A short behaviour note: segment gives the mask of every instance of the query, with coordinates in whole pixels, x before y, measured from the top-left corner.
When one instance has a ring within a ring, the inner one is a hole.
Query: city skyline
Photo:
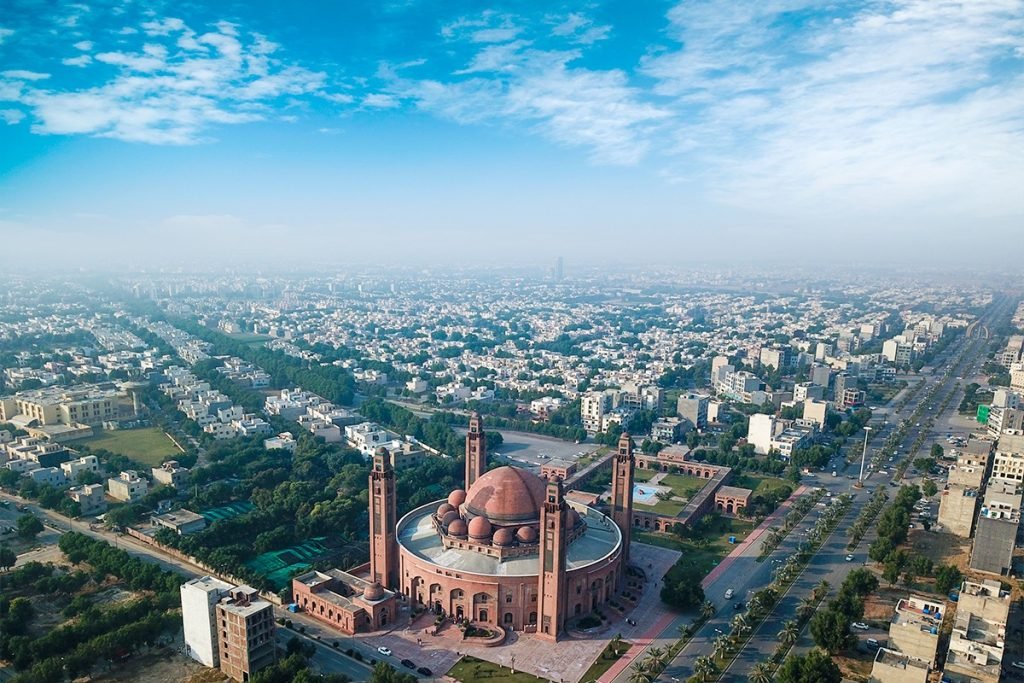
[[[880,2],[829,7],[786,1],[741,5],[706,3],[496,5],[484,11],[469,3],[311,4],[289,9],[270,3],[183,7],[102,2],[59,4],[45,11],[20,0],[0,20],[0,142],[6,150],[0,172],[0,235],[12,252],[43,245],[59,265],[196,263],[431,262],[522,263],[564,254],[568,262],[659,262],[772,258],[840,251],[844,258],[950,264],[967,257],[1003,263],[1014,255],[985,245],[1013,238],[1024,211],[1019,197],[1024,45],[1024,3]]]

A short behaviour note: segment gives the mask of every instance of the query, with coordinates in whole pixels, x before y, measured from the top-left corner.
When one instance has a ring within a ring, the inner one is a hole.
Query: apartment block
[[[100,471],[98,460],[96,456],[90,455],[62,463],[60,466],[69,482],[76,482],[80,473],[87,472],[98,475]]]
[[[1024,434],[1018,433],[1005,433],[1000,436],[993,458],[991,478],[1014,482],[1019,484],[1024,483]]]
[[[252,674],[276,661],[275,623],[273,613],[273,604],[259,597],[255,589],[243,585],[231,589],[215,604],[220,671],[237,681],[248,681]]]
[[[889,644],[903,654],[925,661],[930,665],[934,662],[938,643],[939,632],[945,605],[914,595],[899,600],[889,626]]]
[[[996,574],[1007,574],[1011,567],[1012,555],[1020,530],[1022,495],[1021,486],[1013,481],[991,478],[988,483],[978,520],[970,564],[971,569]]]
[[[1010,593],[1002,591],[999,581],[987,580],[981,583],[967,581],[962,585],[942,678],[952,683],[999,683],[1006,639],[1006,628],[1010,604]]]
[[[943,527],[943,531],[963,538],[969,538],[972,534],[974,520],[979,500],[979,492],[977,488],[954,484],[950,484],[941,492],[937,522]]]
[[[879,648],[876,653],[868,683],[927,683],[930,669],[929,663],[918,658],[884,648]]]
[[[180,587],[184,632],[185,654],[208,667],[215,668],[220,664],[217,629],[216,606],[222,597],[231,589],[232,585],[214,577],[206,576],[187,581]]]
[[[677,415],[681,418],[687,421],[689,425],[698,430],[702,430],[706,429],[709,420],[708,415],[708,411],[710,400],[709,396],[692,393],[688,393],[679,397],[677,401]]]
[[[151,470],[154,481],[160,484],[172,487],[179,490],[188,486],[189,472],[187,468],[181,467],[177,461],[168,461],[163,463],[159,467],[155,467]]]
[[[124,502],[133,502],[147,495],[149,489],[147,480],[139,476],[137,472],[132,469],[127,471],[122,471],[117,478],[110,478],[107,485],[109,494],[112,498]]]

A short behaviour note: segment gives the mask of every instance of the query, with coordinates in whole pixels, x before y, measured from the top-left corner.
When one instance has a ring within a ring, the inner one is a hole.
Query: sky
[[[568,262],[684,264],[698,262],[1004,264],[1024,256],[1024,0],[809,2],[795,0],[527,2],[491,3],[449,0],[179,2],[4,0],[0,23],[0,265],[39,260],[62,267],[182,264],[367,265],[549,263],[559,254]]]

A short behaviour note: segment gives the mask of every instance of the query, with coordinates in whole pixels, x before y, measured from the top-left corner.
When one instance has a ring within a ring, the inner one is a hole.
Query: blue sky
[[[557,253],[576,260],[685,261],[738,257],[840,260],[881,258],[1006,259],[1013,253],[988,249],[978,235],[1019,242],[1024,211],[1024,2],[1015,0],[847,2],[684,2],[494,3],[407,1],[267,3],[60,2],[8,0],[0,19],[0,236],[11,250],[44,246],[56,261],[94,260],[115,265],[197,259],[211,261],[430,263],[474,257],[491,262],[547,261]]]

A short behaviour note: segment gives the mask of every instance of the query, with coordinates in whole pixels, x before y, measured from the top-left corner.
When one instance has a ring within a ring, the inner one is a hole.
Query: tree
[[[936,443],[932,445],[930,452],[931,457],[937,460],[943,457],[944,450],[941,444]]]
[[[385,662],[378,662],[375,666],[369,679],[369,683],[416,683],[416,677],[412,675],[397,671],[391,666]]]
[[[0,570],[6,571],[15,565],[17,559],[17,555],[5,543],[0,546]]]
[[[800,628],[795,620],[787,620],[777,635],[781,643],[786,647],[791,647],[796,641],[799,635]]]
[[[963,575],[957,567],[952,565],[940,565],[935,573],[936,583],[936,590],[942,593],[948,593],[953,589],[960,586],[963,579]]]
[[[837,653],[847,646],[850,636],[849,628],[850,622],[847,616],[837,609],[831,607],[815,613],[810,622],[810,631],[814,640],[815,644],[832,654]]]
[[[647,660],[635,661],[631,667],[629,679],[630,683],[650,683],[655,679],[656,674],[650,670]]]
[[[717,671],[717,668],[712,658],[705,656],[696,658],[694,665],[695,673],[701,681],[705,681]]]
[[[776,675],[776,683],[841,683],[842,677],[839,668],[829,656],[819,650],[813,650],[805,655],[790,656],[783,663]]]
[[[716,607],[713,602],[709,600],[705,600],[701,606],[701,618],[708,619],[713,616],[716,612]]]
[[[44,526],[36,517],[31,514],[23,514],[17,520],[17,534],[22,538],[28,540],[34,539],[40,533],[44,530]]]
[[[681,610],[688,610],[697,608],[704,602],[705,597],[701,582],[703,577],[698,567],[677,562],[665,575],[663,586],[660,593],[661,600],[671,606]]]
[[[924,495],[929,497],[934,495],[938,492],[938,488],[936,484],[933,480],[929,479],[925,479],[922,485],[922,491]]]
[[[772,679],[771,672],[768,665],[763,662],[754,665],[748,677],[748,683],[771,683]]]

